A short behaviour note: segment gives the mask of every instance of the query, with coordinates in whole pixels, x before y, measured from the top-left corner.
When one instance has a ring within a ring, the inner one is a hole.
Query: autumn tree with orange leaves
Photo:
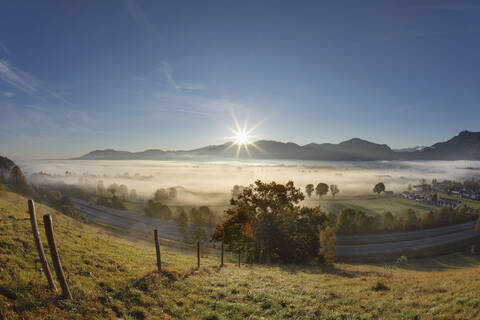
[[[253,185],[242,190],[236,199],[231,199],[232,208],[225,211],[226,218],[223,223],[218,226],[212,236],[213,241],[222,241],[231,250],[240,250],[247,255],[248,261],[261,262],[281,262],[285,263],[298,262],[304,262],[319,256],[319,229],[323,230],[327,221],[327,215],[318,208],[301,207],[299,203],[305,198],[302,192],[290,181],[285,185],[274,182],[267,183],[257,180]]]

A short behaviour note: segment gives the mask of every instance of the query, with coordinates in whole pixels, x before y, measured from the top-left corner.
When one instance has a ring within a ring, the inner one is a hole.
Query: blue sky
[[[275,1],[9,1],[2,0],[0,7],[0,153],[15,158],[46,158],[76,156],[95,149],[111,148],[138,151],[150,148],[187,149],[226,142],[231,133],[232,111],[242,122],[248,120],[249,125],[262,122],[254,133],[256,138],[295,142],[301,144],[312,142],[337,142],[356,137],[387,144],[394,148],[431,144],[451,137],[464,129],[479,131],[480,107],[480,3],[476,1]]]

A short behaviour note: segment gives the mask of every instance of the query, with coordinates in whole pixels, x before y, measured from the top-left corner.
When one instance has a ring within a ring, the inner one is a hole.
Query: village
[[[435,179],[433,179],[431,184],[428,184],[425,179],[422,179],[418,185],[409,185],[408,190],[401,193],[401,196],[406,199],[429,204],[438,207],[451,207],[456,209],[464,205],[461,199],[476,200],[474,201],[480,200],[480,184],[474,180],[465,181],[464,183],[454,182],[456,181],[446,180],[439,182]]]

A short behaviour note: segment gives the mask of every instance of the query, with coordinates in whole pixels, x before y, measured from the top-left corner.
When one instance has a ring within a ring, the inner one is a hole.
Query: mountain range
[[[356,138],[351,139],[337,144],[329,143],[311,143],[303,146],[291,142],[287,143],[269,140],[260,140],[247,145],[248,153],[243,146],[238,152],[238,147],[230,142],[219,145],[213,145],[191,150],[168,151],[157,149],[153,149],[140,152],[117,151],[112,149],[96,150],[75,159],[76,160],[169,160],[188,159],[193,160],[227,158],[256,159],[278,159],[301,160],[332,161],[365,161],[388,160],[480,160],[480,132],[462,131],[456,136],[447,141],[437,143],[431,146],[426,147],[397,150],[392,150],[387,144],[379,144]]]

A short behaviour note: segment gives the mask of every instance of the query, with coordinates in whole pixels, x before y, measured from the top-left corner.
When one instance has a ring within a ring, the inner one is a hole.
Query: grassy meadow
[[[156,272],[154,248],[148,243],[123,240],[97,228],[80,223],[45,206],[36,204],[40,232],[46,251],[47,247],[41,215],[49,213],[53,216],[57,245],[74,300],[60,300],[57,295],[48,289],[35,248],[26,207],[26,198],[6,191],[0,198],[0,319],[99,319],[321,319],[465,319],[480,318],[480,257],[462,253],[429,259],[405,261],[396,265],[336,264],[334,270],[324,271],[315,266],[279,265],[238,265],[229,258],[225,267],[219,268],[218,256],[202,257],[202,268],[196,270],[196,256],[176,251],[170,247],[162,247],[164,271]]]
[[[338,195],[334,197],[330,195],[323,196],[320,198],[312,196],[312,198],[306,198],[306,204],[310,206],[320,205],[326,212],[331,211],[337,213],[346,208],[351,208],[357,210],[361,210],[368,214],[381,214],[388,211],[394,214],[406,209],[412,209],[420,213],[434,209],[435,207],[428,204],[402,198],[398,195],[394,196],[390,196],[371,194],[366,194],[362,195]]]

